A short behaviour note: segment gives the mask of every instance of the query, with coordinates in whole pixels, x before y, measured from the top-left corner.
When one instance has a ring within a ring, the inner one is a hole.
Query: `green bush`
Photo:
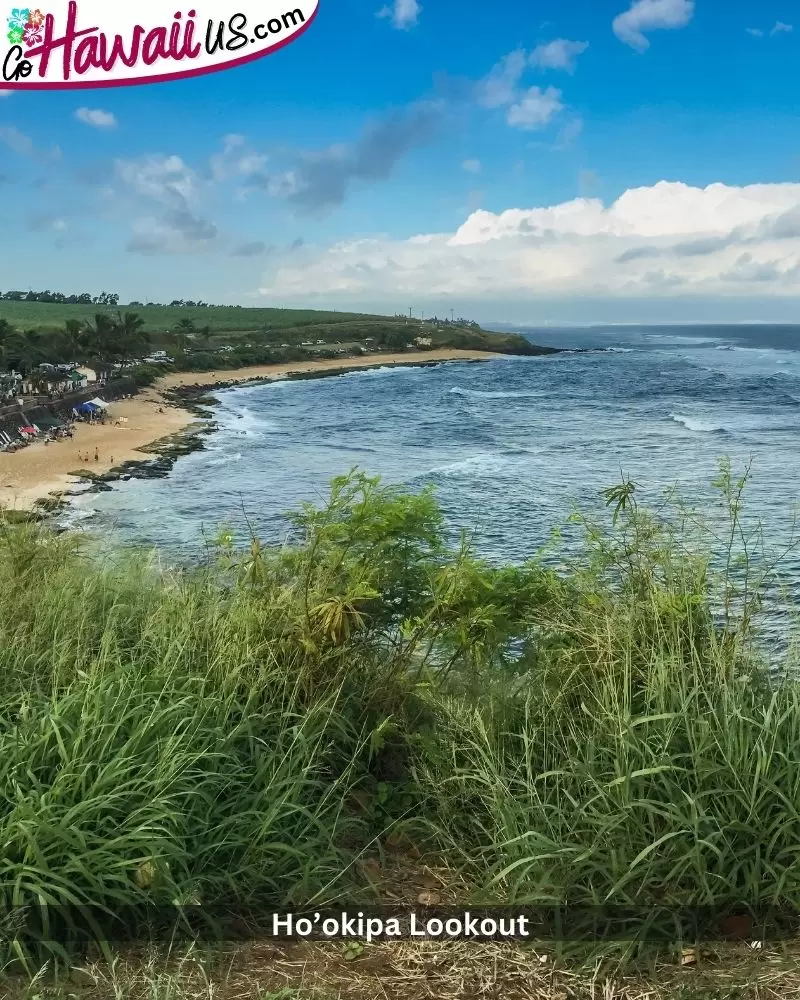
[[[83,906],[123,918],[132,930],[149,907],[192,903],[250,913],[281,905],[366,899],[372,890],[355,865],[389,834],[404,832],[465,876],[474,900],[654,908],[800,905],[800,701],[796,679],[773,674],[752,640],[768,563],[739,559],[732,544],[716,558],[682,509],[656,515],[640,508],[630,482],[606,493],[614,517],[601,526],[581,521],[586,543],[563,572],[552,569],[552,550],[519,567],[496,567],[477,559],[466,542],[448,546],[441,513],[430,490],[415,495],[354,472],[334,481],[328,504],[293,514],[294,543],[276,551],[221,531],[203,564],[189,572],[166,571],[146,556],[105,556],[37,526],[0,524],[0,835],[0,903],[6,913],[31,905],[50,952],[68,943]],[[718,482],[734,539],[741,536],[741,489],[725,466]],[[30,925],[11,942],[23,954],[37,943]],[[111,917],[96,925],[101,938]]]

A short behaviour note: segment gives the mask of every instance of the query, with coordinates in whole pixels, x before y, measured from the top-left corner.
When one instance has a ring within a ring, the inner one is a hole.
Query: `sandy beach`
[[[394,365],[416,365],[440,361],[481,360],[502,356],[486,352],[466,350],[442,349],[415,353],[378,353],[346,358],[266,365],[236,370],[222,370],[214,373],[183,372],[167,376],[159,381],[158,386],[165,389],[198,384],[213,384],[243,381],[266,377],[275,378],[292,374],[308,373],[318,371]]]
[[[485,352],[450,350],[435,350],[412,355],[384,353],[348,358],[269,365],[210,373],[186,372],[166,376],[151,389],[144,390],[135,398],[112,403],[109,410],[110,419],[105,425],[77,423],[74,438],[45,445],[40,441],[14,454],[0,453],[0,506],[20,510],[30,509],[36,501],[75,487],[81,481],[70,474],[82,468],[102,474],[127,461],[142,460],[149,456],[140,449],[158,440],[180,432],[197,419],[189,413],[172,405],[166,406],[159,390],[193,385],[245,382],[258,378],[283,378],[288,375],[318,371],[389,365],[411,365],[435,361],[483,360],[496,356]],[[113,422],[118,418],[126,418],[126,423],[117,425]],[[88,453],[89,462],[82,461]],[[97,450],[98,461],[93,460]]]
[[[41,441],[13,454],[0,453],[0,505],[22,510],[30,508],[37,500],[74,487],[80,480],[69,475],[76,470],[85,469],[95,473],[104,473],[126,461],[143,459],[148,456],[139,449],[159,439],[181,431],[195,420],[188,412],[172,407],[166,407],[156,392],[148,389],[135,398],[112,403],[109,410],[112,419],[105,424],[76,424],[74,437],[45,445]],[[128,418],[126,423],[118,426],[113,423],[118,418]],[[81,459],[89,454],[88,464]],[[95,449],[98,454],[98,461],[94,461]]]

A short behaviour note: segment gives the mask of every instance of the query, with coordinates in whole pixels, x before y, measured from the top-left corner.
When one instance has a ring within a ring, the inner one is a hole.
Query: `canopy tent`
[[[90,404],[102,410],[108,409],[109,404],[99,398],[95,398],[90,400]]]
[[[81,404],[76,407],[77,412],[81,413],[90,414],[97,412],[98,408],[97,406],[90,402],[86,402]]]
[[[49,429],[58,429],[66,426],[64,422],[60,421],[54,417],[42,417],[37,419],[38,426]]]

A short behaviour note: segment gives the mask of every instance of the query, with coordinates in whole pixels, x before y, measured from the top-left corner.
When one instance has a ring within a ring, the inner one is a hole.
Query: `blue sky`
[[[547,322],[793,319],[800,314],[800,136],[797,126],[799,22],[795,31],[790,0],[731,0],[514,0],[492,5],[468,0],[369,0],[321,0],[317,20],[299,40],[255,63],[199,78],[149,86],[75,92],[13,93],[0,100],[0,181],[4,190],[5,248],[0,287],[119,291],[124,299],[203,298],[214,302],[398,310],[455,310],[484,321]]]

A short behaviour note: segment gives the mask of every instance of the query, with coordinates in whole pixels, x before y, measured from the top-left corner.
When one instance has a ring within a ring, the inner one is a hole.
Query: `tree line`
[[[145,328],[145,320],[135,312],[119,310],[115,313],[98,312],[92,321],[68,319],[60,329],[50,332],[17,329],[6,319],[0,317],[0,373],[13,370],[26,375],[41,364],[101,363],[112,364],[141,360],[150,353],[152,345],[151,335]],[[197,326],[193,320],[186,318],[178,321],[171,329],[159,335],[159,341],[169,345],[184,363],[190,348],[208,348],[212,334],[210,326]]]
[[[7,320],[0,318],[0,371],[16,370],[25,375],[40,364],[76,363],[97,361],[120,362],[140,357],[149,351],[150,335],[144,328],[144,320],[135,313],[119,311],[116,315],[99,313],[90,321],[68,320],[61,329],[54,332],[15,329]]]
[[[16,302],[38,302],[62,304],[89,305],[95,305],[116,307],[119,302],[119,294],[103,292],[93,297],[90,293],[68,294],[48,290],[42,291],[31,291],[12,290],[0,293],[0,300]]]
[[[0,292],[0,301],[23,302],[35,302],[74,305],[96,305],[116,308],[119,304],[120,298],[119,293],[110,293],[103,291],[96,295],[87,292],[76,294],[68,294],[48,290],[40,291],[9,290],[5,292]],[[190,300],[176,299],[168,303],[131,301],[129,307],[210,308],[222,308],[206,302]]]

